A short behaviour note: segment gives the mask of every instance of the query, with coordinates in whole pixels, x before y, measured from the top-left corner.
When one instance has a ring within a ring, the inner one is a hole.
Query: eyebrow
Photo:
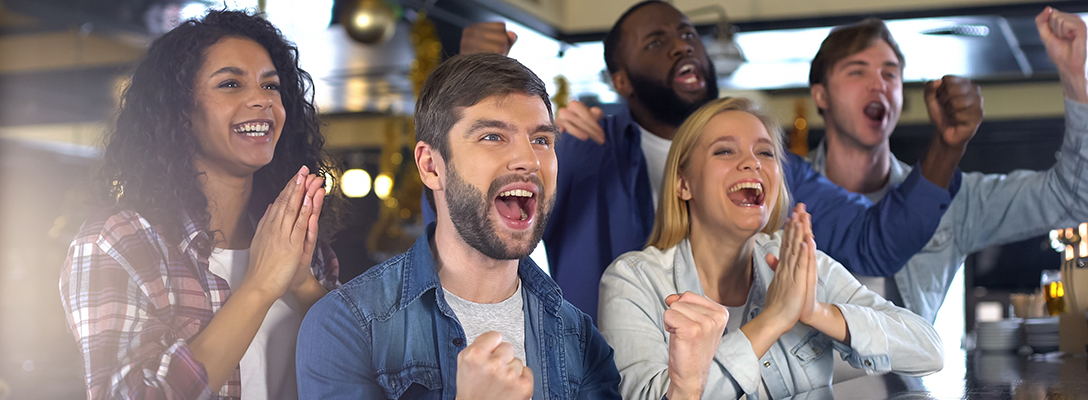
[[[516,132],[517,128],[514,124],[499,120],[489,119],[482,119],[474,122],[472,126],[467,130],[464,136],[466,138],[470,137],[481,130],[490,129],[497,129],[510,132]],[[553,135],[557,135],[558,130],[556,126],[552,124],[541,124],[527,132],[530,134],[547,132]]]
[[[651,32],[643,36],[642,40],[645,40],[656,37],[663,36],[666,34],[666,31],[662,29],[651,31]],[[677,26],[676,30],[678,31],[690,28],[694,28],[694,25],[687,21],[683,21]]]
[[[729,142],[737,142],[740,140],[735,136],[730,136],[722,136],[715,139],[710,143],[709,143],[707,147],[716,143],[728,141]],[[773,142],[767,138],[760,138],[755,141],[758,143],[762,143],[769,144],[773,146]]]
[[[243,70],[237,67],[228,66],[221,68],[210,75],[210,78],[220,74],[243,75],[246,73]],[[261,75],[261,78],[267,78],[271,77],[278,76],[278,72],[275,70],[270,70]]]
[[[844,69],[856,65],[863,66],[867,66],[870,64],[866,61],[862,60],[852,60],[854,61],[849,61],[844,64],[840,69]],[[900,66],[898,62],[890,61],[886,61],[881,65],[888,67],[892,67],[899,68]]]

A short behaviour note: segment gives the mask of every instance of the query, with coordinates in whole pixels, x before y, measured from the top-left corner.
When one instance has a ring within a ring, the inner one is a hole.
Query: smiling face
[[[817,106],[824,110],[824,117],[829,135],[836,135],[843,141],[862,148],[870,148],[886,145],[899,120],[902,106],[902,88],[901,65],[894,51],[888,43],[880,39],[874,39],[866,49],[836,62],[829,71],[826,83],[813,85],[812,93]]]
[[[636,10],[621,23],[623,32],[619,48],[620,68],[618,74],[623,74],[629,82],[630,89],[618,88],[625,97],[643,104],[645,109],[654,114],[655,119],[678,127],[688,115],[708,101],[718,97],[716,74],[701,40],[694,27],[682,13],[666,3],[646,5]]]
[[[460,110],[461,116],[448,134],[450,159],[446,163],[444,193],[436,193],[436,197],[443,196],[452,221],[462,239],[469,245],[490,258],[500,260],[520,259],[528,256],[540,240],[554,201],[557,162],[553,146],[556,138],[556,129],[541,96],[513,93],[488,97],[474,105]]]
[[[200,145],[196,161],[198,170],[204,172],[216,171],[236,176],[249,176],[271,161],[285,121],[285,111],[281,101],[277,71],[267,51],[255,41],[238,37],[226,37],[206,49],[204,62],[197,74],[194,97],[196,104],[192,117],[192,129]]]
[[[755,116],[743,111],[726,111],[712,117],[705,126],[688,160],[679,173],[678,197],[688,202],[693,229],[702,226],[713,232],[727,232],[736,233],[741,237],[750,237],[767,225],[775,209],[775,201],[779,198],[780,182],[780,170],[774,143],[762,121]]]

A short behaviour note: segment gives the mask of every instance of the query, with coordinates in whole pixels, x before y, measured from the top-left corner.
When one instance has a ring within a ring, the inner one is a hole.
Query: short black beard
[[[502,260],[518,260],[528,257],[541,240],[556,197],[546,198],[543,193],[543,185],[537,177],[533,176],[527,179],[518,175],[506,175],[493,180],[485,197],[478,189],[465,181],[457,174],[453,165],[450,163],[445,196],[452,222],[462,239],[470,246],[491,259]],[[493,201],[502,187],[513,182],[530,182],[538,187],[537,209],[535,213],[536,222],[528,244],[524,249],[513,249],[501,240],[489,217]]]
[[[708,61],[707,66],[703,71],[707,86],[706,95],[694,103],[689,103],[682,99],[671,87],[660,84],[655,80],[628,72],[628,77],[630,81],[635,95],[654,119],[674,127],[678,127],[696,110],[710,101],[718,98],[719,94],[715,67],[712,62]]]

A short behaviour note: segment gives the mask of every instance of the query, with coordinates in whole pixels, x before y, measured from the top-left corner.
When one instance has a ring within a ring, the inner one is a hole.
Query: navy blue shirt
[[[300,400],[359,399],[455,399],[457,356],[467,345],[463,328],[446,301],[435,266],[429,241],[434,231],[434,223],[427,230],[408,251],[372,268],[320,299],[307,313],[300,330],[296,354],[296,367]],[[534,399],[620,399],[618,388],[620,377],[613,360],[613,351],[596,329],[590,317],[564,300],[558,286],[529,259],[523,259],[518,267],[524,305],[526,365],[533,371]]]
[[[564,137],[556,143],[558,166],[556,203],[544,235],[552,277],[563,290],[564,298],[596,319],[600,277],[611,262],[625,252],[643,249],[652,229],[655,215],[652,202],[652,189],[641,145],[641,131],[624,106],[621,113],[603,118],[600,123],[606,135],[605,145]],[[871,276],[892,276],[929,241],[960,186],[962,172],[956,171],[948,191],[922,178],[919,167],[875,205],[863,195],[849,192],[815,171],[807,161],[789,152],[784,159],[784,174],[793,202],[804,202],[810,214],[817,247],[856,274]],[[425,200],[423,205],[425,221],[434,221],[433,214]]]

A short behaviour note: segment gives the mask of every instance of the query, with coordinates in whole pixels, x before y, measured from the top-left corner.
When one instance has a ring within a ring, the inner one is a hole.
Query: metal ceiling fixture
[[[397,19],[397,13],[394,7],[385,0],[356,0],[350,3],[348,10],[341,22],[348,34],[356,41],[367,44],[382,44],[394,36]]]
[[[685,12],[689,17],[697,15],[713,13],[718,15],[718,21],[714,31],[712,40],[704,41],[704,45],[711,60],[714,64],[719,78],[726,78],[732,75],[741,65],[747,61],[741,49],[734,40],[733,26],[729,21],[724,8],[720,5],[710,5]]]

